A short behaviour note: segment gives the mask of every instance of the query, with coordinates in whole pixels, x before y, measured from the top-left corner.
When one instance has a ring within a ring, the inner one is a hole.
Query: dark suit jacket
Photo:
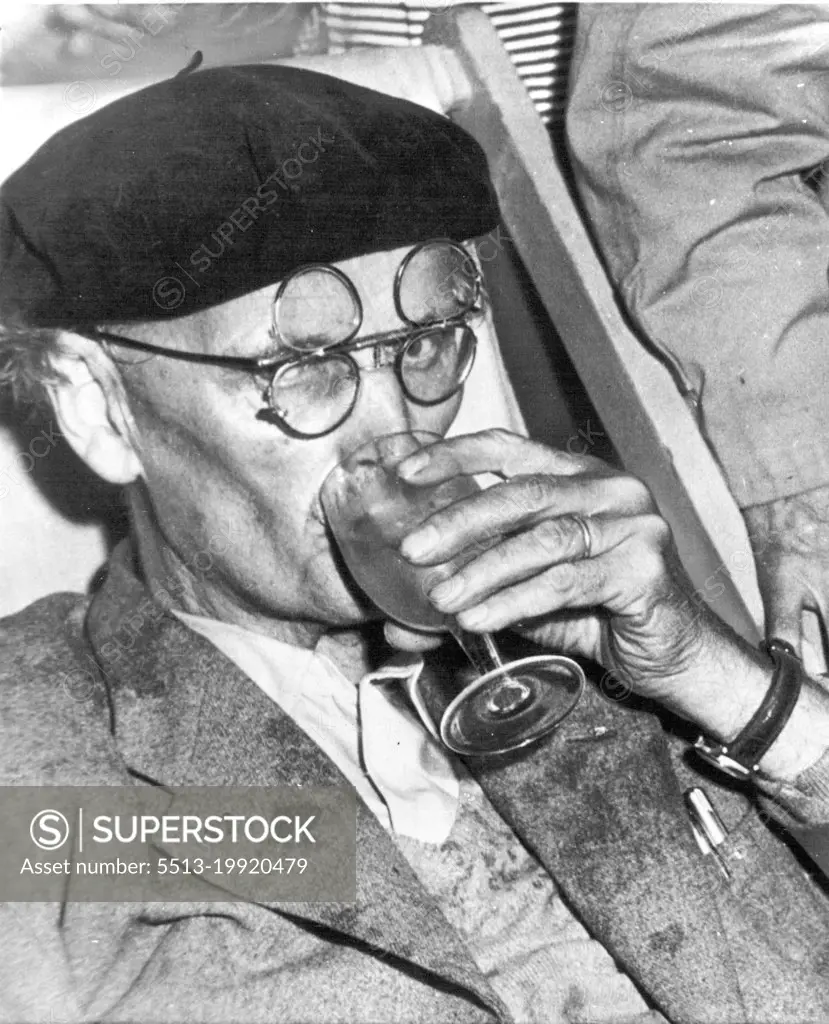
[[[829,1019],[829,907],[825,896],[743,796],[706,779],[703,783],[730,831],[725,850],[734,875],[728,884],[693,839],[680,794],[699,779],[653,716],[590,693],[556,735],[523,758],[494,767],[471,766],[493,804],[554,877],[575,913],[671,1021],[822,1024]],[[0,909],[0,1020],[245,1021],[490,1021],[510,1018],[384,829],[363,805],[357,805],[357,904],[8,904]],[[130,549],[123,546],[113,559],[108,580],[91,603],[75,595],[54,595],[0,626],[0,784],[128,784],[135,778],[171,785],[343,785],[341,773],[304,733],[222,654],[160,607],[134,572]],[[588,739],[599,725],[607,727],[601,740]]]

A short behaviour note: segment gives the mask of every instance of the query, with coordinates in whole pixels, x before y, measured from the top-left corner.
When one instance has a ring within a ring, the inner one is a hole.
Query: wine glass
[[[328,522],[351,575],[378,608],[400,624],[421,631],[448,631],[453,635],[478,674],[469,685],[455,684],[411,695],[418,713],[450,750],[467,755],[502,754],[527,745],[549,733],[577,706],[585,684],[585,675],[575,660],[559,655],[533,656],[503,664],[491,636],[463,631],[454,616],[442,613],[428,600],[428,591],[500,539],[498,535],[461,553],[443,567],[415,567],[399,553],[403,538],[437,511],[480,490],[473,476],[459,476],[437,484],[417,485],[398,476],[397,467],[408,455],[443,438],[425,431],[413,431],[377,438],[362,445],[329,473],[321,488],[321,501]]]

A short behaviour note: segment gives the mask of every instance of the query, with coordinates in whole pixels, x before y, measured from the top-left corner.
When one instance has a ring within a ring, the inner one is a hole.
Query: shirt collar
[[[397,833],[431,843],[441,843],[449,834],[457,812],[460,768],[456,760],[424,726],[410,705],[409,696],[416,696],[416,683],[423,669],[422,657],[397,651],[384,665],[352,683],[329,657],[317,650],[306,649],[215,619],[175,612],[181,621],[213,643],[309,735],[342,772],[383,825]]]

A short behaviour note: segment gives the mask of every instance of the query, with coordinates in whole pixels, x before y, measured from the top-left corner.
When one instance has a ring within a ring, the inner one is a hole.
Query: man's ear
[[[56,379],[49,387],[49,395],[62,433],[75,452],[99,476],[112,484],[127,485],[141,475],[142,467],[132,442],[134,428],[121,383],[113,366],[98,344],[72,334],[62,333],[56,350],[50,357]]]

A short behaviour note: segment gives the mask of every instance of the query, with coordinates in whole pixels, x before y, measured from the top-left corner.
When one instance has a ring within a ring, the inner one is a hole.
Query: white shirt
[[[416,683],[423,666],[422,658],[400,653],[378,671],[366,675],[355,684],[324,654],[295,646],[222,621],[176,612],[177,616],[226,655],[328,755],[387,830],[437,845],[448,837],[458,809],[460,767],[410,708],[404,692]]]

